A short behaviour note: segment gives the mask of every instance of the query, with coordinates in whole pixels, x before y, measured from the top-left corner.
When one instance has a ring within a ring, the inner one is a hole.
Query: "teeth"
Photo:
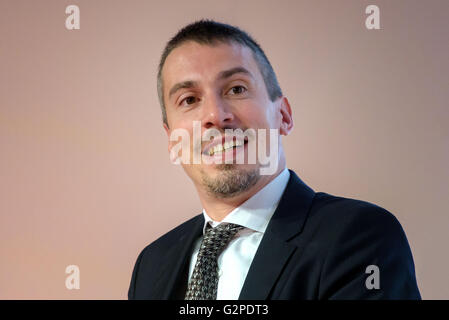
[[[215,146],[214,145],[213,152],[214,153],[221,152],[223,150],[223,146],[220,144]]]
[[[226,142],[224,145],[223,149],[225,149],[223,150],[229,149],[229,148],[234,146],[234,143],[232,142]]]
[[[226,150],[234,147],[235,146],[241,146],[245,143],[243,141],[239,140],[235,141],[225,142],[222,146],[222,144],[215,145],[214,147],[209,150],[209,155],[211,156],[216,153],[221,152],[224,150]]]

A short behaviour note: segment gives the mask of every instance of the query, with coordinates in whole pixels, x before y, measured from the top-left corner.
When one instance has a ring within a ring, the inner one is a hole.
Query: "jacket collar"
[[[302,232],[315,192],[302,181],[294,172],[290,170],[290,178],[287,186],[276,210],[268,226],[265,234],[260,244],[249,270],[239,297],[240,300],[264,300],[268,298],[270,293],[289,258],[296,249],[296,245],[288,241]]]
[[[293,171],[289,170],[290,176],[287,186],[275,211],[269,223],[249,270],[239,297],[242,300],[263,300],[268,297],[276,281],[288,259],[296,249],[295,245],[289,242],[292,238],[301,233],[309,211],[315,192],[302,181]],[[159,283],[163,284],[160,289],[161,299],[183,299],[187,287],[188,277],[188,267],[194,242],[202,233],[205,221],[204,216],[201,214],[194,218],[190,226],[179,239],[167,255],[164,264],[165,271],[161,276]]]

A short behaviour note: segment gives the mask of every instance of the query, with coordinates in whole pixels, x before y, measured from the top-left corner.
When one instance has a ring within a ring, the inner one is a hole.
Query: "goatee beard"
[[[220,172],[216,177],[212,178],[202,171],[202,180],[208,191],[212,195],[218,198],[229,198],[237,195],[249,189],[256,184],[260,177],[259,171],[257,168],[250,170],[239,169],[239,164],[221,164],[216,167]]]

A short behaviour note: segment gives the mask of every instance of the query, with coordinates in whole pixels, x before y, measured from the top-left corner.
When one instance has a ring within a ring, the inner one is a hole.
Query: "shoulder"
[[[337,196],[322,192],[316,193],[311,206],[307,223],[312,228],[319,226],[320,232],[324,232],[329,239],[336,240],[343,235],[349,236],[356,235],[379,238],[379,237],[400,238],[406,237],[400,223],[393,213],[371,202],[355,199]]]
[[[397,218],[389,211],[375,204],[365,201],[335,196],[324,193],[317,193],[310,211],[309,220],[309,234],[318,235],[314,239],[322,245],[322,260],[320,282],[320,298],[327,299],[415,299],[420,297],[416,282],[413,258],[407,238],[403,229]],[[380,290],[367,290],[366,283],[368,277],[367,272],[369,266],[374,266],[381,272],[382,284]]]
[[[325,218],[334,222],[338,222],[339,225],[353,222],[354,221],[378,224],[385,224],[383,223],[395,224],[399,223],[396,217],[389,211],[373,203],[367,201],[337,196],[322,192],[319,192],[315,194],[310,211],[310,217]]]
[[[401,226],[398,221],[392,213],[376,204],[367,201],[339,196],[323,192],[315,192],[309,187],[296,175],[294,171],[290,171],[290,179],[281,201],[280,205],[285,215],[299,215],[303,217],[305,230],[316,233],[325,238],[330,238],[333,234],[339,230],[352,229],[356,224],[359,228],[370,227],[377,227],[385,225],[397,228]]]
[[[156,283],[160,276],[165,270],[167,264],[161,263],[164,258],[171,255],[175,257],[177,256],[176,248],[179,248],[179,243],[181,242],[194,232],[200,227],[202,221],[204,220],[202,214],[200,214],[185,222],[166,233],[145,247],[139,254],[135,263],[128,292],[128,298],[131,299],[142,298],[142,288],[146,288],[151,284]],[[136,293],[136,290],[140,290],[140,293]],[[141,270],[147,270],[144,272]]]
[[[178,242],[185,237],[192,233],[193,231],[204,219],[202,214],[199,214],[179,225],[161,236],[145,247],[140,253],[139,257],[152,253],[165,252],[171,248],[173,244]]]

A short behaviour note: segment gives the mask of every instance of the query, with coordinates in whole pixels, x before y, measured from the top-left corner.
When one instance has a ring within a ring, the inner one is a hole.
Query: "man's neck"
[[[285,165],[280,167],[277,172],[272,175],[262,175],[255,185],[246,191],[239,194],[233,197],[227,198],[218,198],[205,192],[199,192],[200,200],[203,206],[209,217],[218,222],[221,221],[230,213],[236,208],[240,206],[263,188],[272,181],[285,169]]]

